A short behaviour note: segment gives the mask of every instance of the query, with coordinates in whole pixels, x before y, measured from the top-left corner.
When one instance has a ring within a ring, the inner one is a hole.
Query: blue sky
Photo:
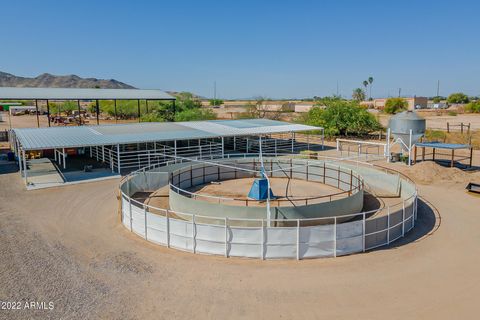
[[[241,98],[259,96],[274,98],[308,97],[330,95],[336,92],[337,80],[341,95],[347,96],[369,76],[374,76],[373,96],[396,96],[401,86],[403,95],[435,95],[437,79],[440,79],[440,94],[445,95],[458,91],[480,96],[480,46],[479,1],[391,1],[385,0],[279,1],[118,1],[17,1],[1,2],[0,55],[0,70],[22,76],[34,76],[46,72],[57,74],[75,74],[85,77],[114,78],[138,87],[193,92],[206,96],[213,96],[213,83],[216,79],[218,96],[225,98]]]

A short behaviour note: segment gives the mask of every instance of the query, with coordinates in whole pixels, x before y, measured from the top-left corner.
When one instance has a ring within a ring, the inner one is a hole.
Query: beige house
[[[402,98],[407,101],[408,105],[408,110],[421,109],[426,109],[427,107],[428,102],[428,98],[424,97],[409,97],[407,98]],[[380,99],[375,99],[372,101],[367,101],[360,103],[363,105],[368,105],[376,109],[384,109],[386,101],[389,99],[387,98],[378,98]]]

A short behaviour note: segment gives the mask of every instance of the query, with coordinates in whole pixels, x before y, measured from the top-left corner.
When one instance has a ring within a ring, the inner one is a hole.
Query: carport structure
[[[104,100],[110,100],[114,101],[114,116],[117,121],[117,100],[133,100],[137,101],[137,107],[138,117],[140,120],[140,101],[145,100],[146,107],[148,108],[148,101],[171,101],[173,112],[175,114],[175,97],[172,96],[160,90],[128,89],[108,89],[86,88],[31,88],[9,87],[0,87],[0,99],[5,100],[31,100],[35,101],[37,121],[37,127],[40,127],[38,102],[42,100],[46,101],[47,106],[48,126],[51,127],[49,101],[77,101],[79,116],[81,112],[80,101],[83,100],[95,101],[96,113],[96,122],[99,126],[99,120],[100,108],[99,101]]]
[[[253,119],[249,120],[220,120],[181,122],[145,123],[91,126],[12,129],[11,144],[19,160],[21,174],[28,186],[28,158],[27,152],[48,152],[52,154],[59,170],[67,168],[68,150],[73,150],[73,154],[80,154],[102,163],[104,167],[119,174],[178,158],[191,158],[204,159],[223,158],[226,153],[245,153],[258,154],[260,142],[265,153],[274,154],[296,153],[305,150],[323,149],[323,128],[264,119]],[[315,131],[320,134],[310,134]]]

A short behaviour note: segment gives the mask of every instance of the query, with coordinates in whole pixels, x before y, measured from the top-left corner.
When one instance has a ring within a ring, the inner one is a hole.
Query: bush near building
[[[393,114],[406,110],[408,107],[408,103],[405,99],[401,98],[389,98],[385,103],[384,112],[388,113],[389,114]]]
[[[459,104],[468,103],[469,101],[469,100],[468,96],[463,93],[459,92],[461,93],[454,93],[450,95],[447,99],[447,102],[450,104]]]

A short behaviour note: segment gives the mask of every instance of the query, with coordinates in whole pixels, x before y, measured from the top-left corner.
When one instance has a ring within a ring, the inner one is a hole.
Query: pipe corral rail
[[[321,157],[322,161],[341,163],[341,167],[347,170],[354,167],[366,184],[380,178],[394,190],[399,189],[399,202],[384,208],[344,215],[316,218],[294,219],[259,219],[214,217],[170,210],[149,205],[132,198],[133,193],[155,189],[157,185],[169,185],[168,173],[165,181],[160,181],[166,176],[157,170],[162,167],[191,161],[184,159],[176,159],[135,171],[124,177],[120,182],[121,220],[125,227],[148,241],[185,251],[198,253],[266,259],[285,258],[299,259],[340,256],[369,250],[386,245],[402,237],[415,226],[417,215],[417,192],[415,184],[405,176],[393,170],[368,164],[329,157]],[[222,160],[242,157],[246,159],[246,155],[226,155]],[[299,160],[299,155],[291,156]]]

